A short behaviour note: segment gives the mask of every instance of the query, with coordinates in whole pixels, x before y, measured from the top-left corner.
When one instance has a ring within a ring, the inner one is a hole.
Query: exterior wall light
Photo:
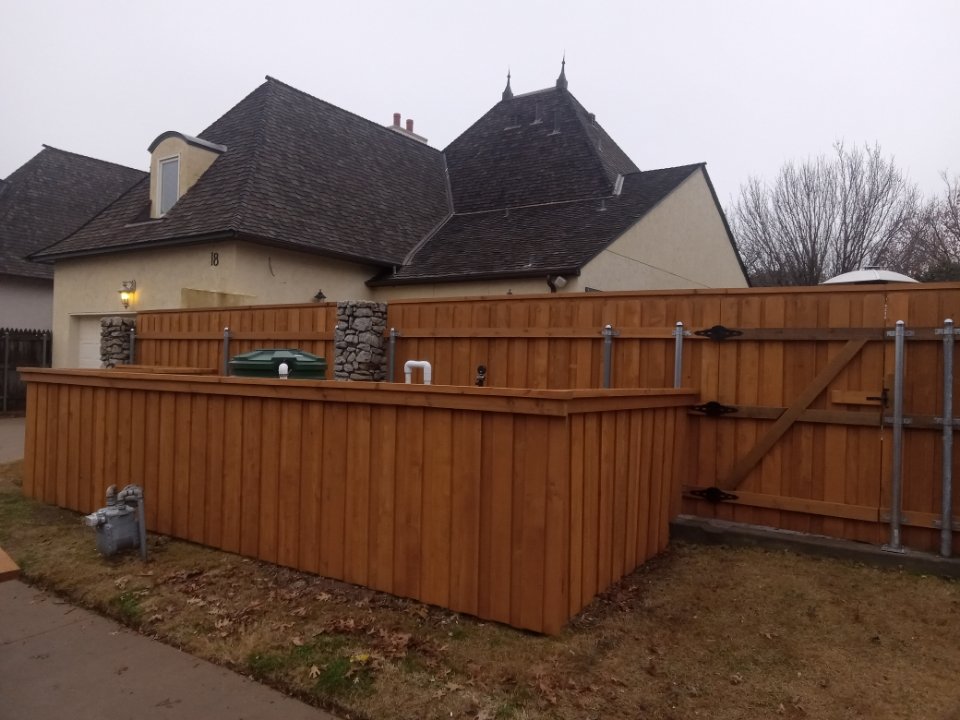
[[[124,309],[128,308],[131,300],[136,290],[136,280],[126,280],[121,282],[121,287],[119,291],[120,299]]]

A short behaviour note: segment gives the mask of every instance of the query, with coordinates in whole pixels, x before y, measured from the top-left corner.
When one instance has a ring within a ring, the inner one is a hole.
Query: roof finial
[[[507,79],[507,83],[505,88],[502,94],[502,100],[507,100],[513,98],[513,94],[510,83],[511,77],[510,69],[508,67]]]
[[[564,51],[561,67],[561,72],[556,82],[556,87],[562,89],[567,89],[567,80],[565,74],[565,53]]]

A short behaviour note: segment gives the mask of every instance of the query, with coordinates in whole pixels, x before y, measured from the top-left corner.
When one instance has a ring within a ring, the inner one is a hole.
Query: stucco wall
[[[525,278],[509,280],[499,280],[467,282],[440,283],[406,286],[393,286],[373,288],[373,298],[380,302],[387,302],[393,299],[405,299],[491,295],[524,294],[549,292],[545,278]],[[572,282],[563,291],[569,291],[575,286]]]
[[[746,282],[702,171],[697,171],[610,246],[585,266],[579,279],[579,286],[609,291],[658,289],[746,287]]]
[[[122,280],[137,280],[137,289],[130,306],[129,311],[218,305],[292,303],[310,302],[319,289],[331,300],[370,298],[370,290],[363,283],[375,273],[373,268],[248,243],[224,242],[81,258],[59,261],[55,267],[53,312],[54,318],[54,366],[65,367],[76,361],[79,338],[77,324],[70,317],[114,315],[123,311],[118,292]],[[216,253],[216,265],[212,259],[212,253]]]
[[[0,275],[0,328],[51,330],[53,324],[53,289],[51,280],[47,280]]]
[[[150,178],[151,217],[158,217],[157,183],[159,179],[159,161],[173,157],[179,157],[179,192],[178,197],[183,195],[210,166],[219,157],[218,153],[189,144],[180,138],[170,137],[158,144],[151,155]]]

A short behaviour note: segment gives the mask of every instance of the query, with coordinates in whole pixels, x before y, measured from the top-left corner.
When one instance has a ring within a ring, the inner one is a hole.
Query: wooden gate
[[[894,357],[892,338],[887,335],[899,318],[917,326],[910,342],[905,404],[908,420],[904,456],[904,544],[929,551],[935,548],[940,506],[940,426],[935,419],[941,393],[942,363],[933,326],[960,310],[957,293],[929,292],[883,291],[833,295],[797,294],[766,298],[759,305],[746,298],[720,304],[718,316],[731,335],[718,328],[702,353],[700,429],[692,434],[699,444],[684,490],[683,512],[882,544],[887,539],[891,490],[891,457],[890,406]]]

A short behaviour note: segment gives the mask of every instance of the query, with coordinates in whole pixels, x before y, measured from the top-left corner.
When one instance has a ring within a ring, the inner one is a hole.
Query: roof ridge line
[[[251,162],[246,170],[247,176],[240,191],[238,192],[231,230],[237,233],[237,228],[242,227],[244,212],[246,206],[245,201],[250,192],[257,176],[263,145],[266,140],[267,105],[273,97],[273,90],[267,85],[264,98],[258,112],[258,126],[255,136]]]
[[[604,178],[608,178],[608,172],[600,151],[590,137],[590,132],[583,114],[590,114],[586,109],[568,89],[564,94],[568,97],[575,116],[583,132],[583,138],[590,150],[591,155],[597,164]],[[615,141],[604,131],[602,132],[616,145]],[[611,183],[611,190],[616,187],[615,181]]]
[[[42,142],[41,146],[45,149],[68,155],[85,159],[107,165],[111,165],[117,167],[147,175],[148,173],[142,170],[111,161],[105,160],[88,155],[58,148]]]
[[[443,164],[446,194],[447,198],[448,210],[447,214],[412,247],[404,257],[402,261],[402,265],[406,265],[410,263],[418,252],[437,234],[456,213],[453,201],[449,172],[445,153],[441,153]]]
[[[313,101],[318,102],[370,124],[391,136],[403,137],[405,140],[416,142],[418,146],[423,146],[435,152],[442,152],[440,149],[429,145],[427,142],[423,142],[407,136],[403,132],[399,133],[377,122],[318,97],[269,75],[265,75],[266,80],[293,91],[306,97]]]

